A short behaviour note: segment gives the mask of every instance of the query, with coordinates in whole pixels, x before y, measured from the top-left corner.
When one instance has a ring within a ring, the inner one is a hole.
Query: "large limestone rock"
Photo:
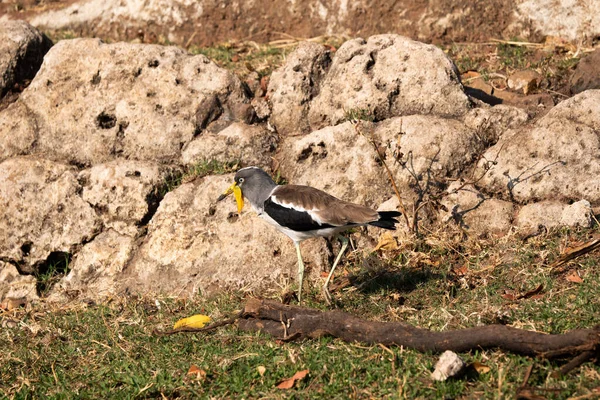
[[[486,151],[479,165],[482,174],[484,163],[491,161],[495,163],[479,184],[487,193],[498,193],[504,198],[523,203],[546,200],[551,200],[567,202],[586,199],[593,205],[600,203],[600,163],[598,158],[600,119],[600,90],[589,90],[562,102],[534,124],[506,132],[497,143]]]
[[[135,235],[139,224],[148,220],[156,209],[163,194],[166,178],[171,173],[170,169],[150,162],[127,160],[117,160],[97,165],[80,173],[77,177],[83,188],[81,196],[84,200],[95,208],[102,219],[105,227],[110,227],[120,232]]]
[[[442,199],[442,204],[446,207],[447,211],[442,213],[441,217],[443,222],[447,222],[451,221],[467,231],[485,235],[501,235],[506,233],[510,230],[514,212],[514,205],[510,202],[487,197],[481,193],[471,184],[464,184],[458,181],[452,183],[447,190],[448,195]]]
[[[526,229],[535,228],[541,225],[550,228],[560,226],[583,227],[587,228],[592,226],[593,219],[593,215],[590,203],[584,199],[569,205],[550,200],[540,202],[528,204],[522,207],[519,211],[515,223],[517,227]]]
[[[119,294],[119,283],[124,269],[136,250],[135,237],[121,234],[112,229],[108,229],[98,235],[90,242],[84,245],[71,261],[69,274],[55,286],[49,296],[50,300],[59,301],[69,297],[75,297],[101,300],[111,296]]]
[[[454,64],[439,48],[410,40],[401,35],[375,35],[366,40],[355,39],[345,42],[334,55],[330,67],[326,52],[316,47],[302,46],[279,71],[274,73],[269,85],[269,91],[272,95],[273,111],[272,123],[284,133],[316,130],[329,125],[335,125],[354,115],[370,116],[376,120],[382,120],[395,116],[415,114],[431,114],[445,117],[462,115],[468,111],[470,103],[462,88]]]
[[[17,118],[24,124],[20,131],[25,138],[35,137],[32,151],[54,159],[82,165],[90,165],[122,157],[131,159],[173,162],[179,159],[182,148],[214,121],[252,120],[252,110],[242,84],[234,75],[218,67],[202,55],[192,56],[178,48],[152,45],[139,45],[124,43],[106,44],[94,39],[63,40],[48,51],[41,69],[31,84],[21,95],[17,102],[0,114],[0,139],[10,137]],[[4,155],[11,155],[9,150],[5,148]]]
[[[174,295],[190,295],[210,292],[219,287],[234,287],[247,289],[273,287],[275,281],[284,284],[296,280],[297,268],[297,257],[292,241],[260,219],[247,205],[241,216],[237,217],[235,201],[230,198],[215,204],[216,198],[233,182],[233,174],[219,176],[210,176],[182,185],[165,196],[148,227],[148,233],[135,255],[119,279],[120,286],[131,291],[144,292],[162,292]],[[304,259],[313,276],[324,270],[328,260],[328,252],[323,239],[314,239],[302,243]]]
[[[77,180],[76,172],[70,166],[36,158],[23,157],[10,159],[0,163],[0,259],[17,263],[24,272],[31,273],[54,252],[72,253],[82,243],[91,239],[98,231],[100,227],[99,219],[91,206],[79,196],[81,188]]]
[[[580,60],[570,78],[569,83],[569,90],[571,94],[577,94],[589,89],[600,89],[600,48],[598,48]]]
[[[469,128],[475,131],[490,144],[495,144],[503,133],[507,130],[517,128],[525,124],[529,118],[527,112],[520,108],[506,105],[498,105],[491,107],[487,107],[475,108],[471,110],[464,116],[463,121]]]
[[[44,55],[52,45],[50,40],[36,29],[24,21],[4,21],[0,23],[0,99],[15,83],[20,83],[27,79],[32,79],[42,63]]]
[[[374,206],[390,197],[394,193],[389,184],[384,168],[378,164],[376,154],[371,144],[365,136],[360,134],[349,121],[339,125],[325,128],[300,137],[286,137],[282,143],[279,161],[281,174],[289,183],[306,185],[316,187],[344,200],[360,203],[370,206]],[[374,127],[370,124],[365,124],[365,129],[368,133]]]
[[[321,82],[331,64],[331,53],[322,45],[309,42],[303,42],[288,57],[285,64],[273,72],[270,78],[268,92],[272,107],[272,115],[270,121],[277,129],[280,134],[285,134],[297,132],[308,133],[311,129],[308,117],[308,113],[310,109],[310,101],[319,93]]]
[[[277,148],[278,139],[277,135],[269,131],[263,125],[252,125],[236,122],[217,133],[206,132],[193,139],[182,152],[182,160],[184,164],[192,164],[212,160],[225,163],[236,161],[245,166],[256,166],[267,167],[271,165],[272,158]]]
[[[317,187],[345,200],[361,203],[374,207],[394,194],[387,172],[380,162],[370,139],[373,138],[383,154],[403,197],[413,199],[421,192],[431,194],[444,188],[447,178],[457,178],[464,169],[475,161],[484,148],[485,141],[460,121],[456,120],[424,115],[392,118],[375,124],[360,122],[357,126],[347,122],[336,126],[324,128],[301,137],[288,137],[283,140],[280,159],[282,175],[291,183]]]
[[[473,163],[484,149],[487,142],[486,138],[482,136],[459,120],[423,115],[410,115],[412,116],[394,118],[381,122],[374,131],[375,136],[385,148],[388,165],[396,170],[396,182],[406,191],[423,191],[433,193],[437,188],[446,186],[448,178],[455,179],[469,166]],[[417,185],[416,178],[419,180]]]
[[[516,18],[509,30],[514,32],[522,30],[521,25],[527,25],[532,24],[535,29],[545,36],[554,36],[563,38],[572,41],[586,39],[590,40],[600,34],[600,1],[596,0],[585,1],[571,0],[528,0],[521,2],[517,2],[516,11]]]

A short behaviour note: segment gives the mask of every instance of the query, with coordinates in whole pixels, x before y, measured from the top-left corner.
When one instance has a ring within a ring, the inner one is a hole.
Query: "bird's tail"
[[[384,211],[378,212],[379,216],[379,219],[375,221],[369,223],[369,225],[376,226],[382,228],[391,230],[395,230],[395,224],[400,222],[394,218],[402,215],[402,213],[395,211]]]

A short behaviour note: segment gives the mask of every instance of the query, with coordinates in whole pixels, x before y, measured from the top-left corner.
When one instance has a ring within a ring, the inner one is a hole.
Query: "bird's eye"
[[[244,182],[244,178],[240,177],[238,180],[239,185],[240,184]]]

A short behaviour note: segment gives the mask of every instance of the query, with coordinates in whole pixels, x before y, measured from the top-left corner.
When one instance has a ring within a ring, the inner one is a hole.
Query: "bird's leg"
[[[349,240],[345,236],[338,235],[337,237],[341,243],[341,248],[335,260],[328,276],[323,287],[323,292],[328,305],[331,305],[331,297],[330,293],[328,289],[328,285],[334,273],[335,269],[347,247],[348,247]]]
[[[296,248],[298,259],[298,278],[299,282],[298,297],[298,302],[301,303],[302,294],[302,290],[304,273],[304,269],[305,269],[300,250],[300,247],[298,242],[294,242]]]

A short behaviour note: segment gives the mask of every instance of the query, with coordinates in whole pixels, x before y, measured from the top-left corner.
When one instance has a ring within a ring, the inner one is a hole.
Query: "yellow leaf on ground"
[[[196,315],[181,319],[174,324],[174,329],[185,328],[201,328],[205,326],[211,320],[209,316],[203,315]]]
[[[396,250],[398,249],[398,245],[396,240],[390,232],[384,232],[379,238],[378,243],[374,249],[373,248],[373,252],[374,252],[381,249],[390,251],[391,250]]]
[[[490,372],[491,368],[488,366],[484,364],[477,362],[473,362],[472,365],[472,367],[476,370],[478,374],[484,374]]]
[[[300,371],[299,371],[295,373],[292,377],[284,380],[276,386],[277,388],[282,389],[289,389],[293,387],[296,381],[304,379],[307,375],[308,375],[309,371],[308,369]]]
[[[257,367],[258,372],[262,378],[262,375],[263,377],[266,371],[266,368],[262,365]]]

